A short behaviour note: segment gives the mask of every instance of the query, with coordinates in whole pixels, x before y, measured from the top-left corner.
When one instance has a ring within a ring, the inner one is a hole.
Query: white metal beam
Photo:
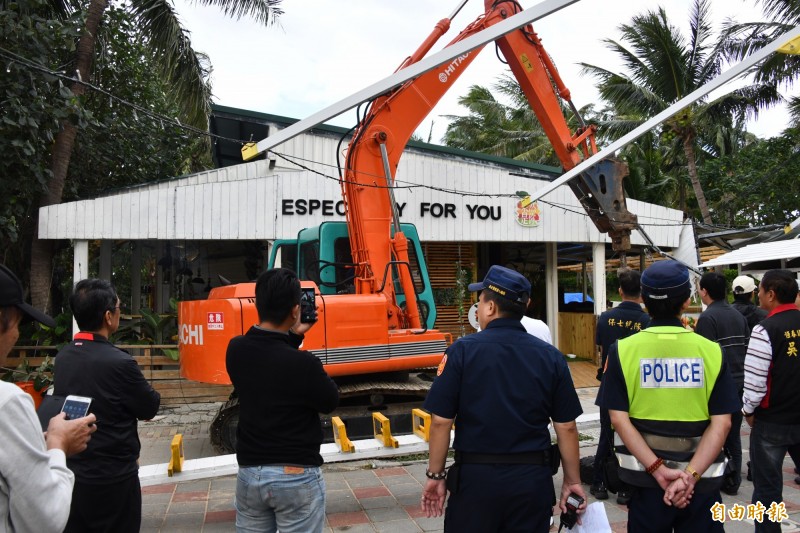
[[[792,30],[785,33],[757,52],[673,104],[635,129],[584,161],[555,180],[530,195],[533,201],[543,197],[600,161],[611,156],[618,150],[623,148],[651,129],[721,86],[736,78],[792,40],[800,37],[800,25]]]
[[[409,66],[306,118],[258,142],[253,156],[270,149],[360,104],[386,92],[434,68],[534,21],[544,17],[572,4],[580,0],[546,0],[497,24],[446,48]]]

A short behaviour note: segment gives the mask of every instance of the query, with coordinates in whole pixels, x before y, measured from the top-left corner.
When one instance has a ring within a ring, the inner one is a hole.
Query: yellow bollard
[[[334,439],[341,452],[346,453],[350,453],[355,451],[354,446],[346,434],[346,428],[340,417],[336,416],[331,418]]]
[[[373,429],[374,437],[386,447],[398,448],[399,444],[396,438],[391,435],[390,422],[384,415],[378,412],[373,412],[372,416],[373,420]]]
[[[423,410],[415,407],[412,411],[412,432],[426,442],[429,442],[430,429],[431,415]]]
[[[172,477],[174,472],[181,472],[183,467],[184,455],[182,434],[175,434],[170,445],[171,451],[171,457],[168,466],[168,476]]]

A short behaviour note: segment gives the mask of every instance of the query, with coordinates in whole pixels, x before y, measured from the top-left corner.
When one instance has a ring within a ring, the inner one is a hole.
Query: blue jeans
[[[236,513],[236,532],[274,533],[279,529],[281,533],[321,533],[325,520],[325,482],[319,467],[310,467],[300,468],[269,465],[261,466],[240,467],[238,472],[235,503]]]
[[[752,503],[761,502],[768,510],[773,502],[782,503],[783,477],[782,467],[788,449],[793,445],[800,444],[800,425],[785,425],[761,421],[756,415],[750,438],[750,451],[754,489]],[[755,532],[781,532],[781,523],[770,521],[765,513],[763,523],[755,522]]]

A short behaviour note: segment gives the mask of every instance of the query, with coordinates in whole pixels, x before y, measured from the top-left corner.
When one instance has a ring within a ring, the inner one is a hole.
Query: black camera
[[[579,507],[584,501],[584,499],[575,493],[570,493],[565,503],[566,508],[566,512],[563,512],[560,516],[560,522],[559,531],[564,527],[571,529],[576,525],[578,516],[577,511]]]

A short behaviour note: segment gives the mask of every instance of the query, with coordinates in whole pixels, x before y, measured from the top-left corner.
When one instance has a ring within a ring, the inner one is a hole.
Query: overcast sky
[[[238,21],[227,19],[215,8],[194,6],[183,0],[176,0],[176,7],[185,26],[191,33],[193,48],[209,54],[213,67],[213,92],[217,104],[302,119],[391,74],[405,57],[411,54],[430,33],[437,21],[448,16],[455,8],[458,2],[437,0],[284,0],[280,26],[262,27],[244,19]],[[619,39],[618,26],[637,14],[664,6],[671,21],[687,35],[691,0],[583,0],[533,24],[572,94],[573,102],[579,107],[598,100],[593,78],[579,76],[578,62],[585,62],[619,71],[615,57],[602,46],[602,38]],[[425,140],[433,122],[433,142],[439,142],[448,123],[441,115],[463,115],[467,112],[456,102],[474,84],[489,86],[507,69],[497,59],[493,45],[488,45],[416,132]],[[711,8],[716,30],[724,19],[731,17],[740,22],[762,20],[753,0],[713,0]],[[438,51],[484,10],[481,0],[470,0],[454,20],[450,30],[431,51]],[[779,109],[764,113],[748,127],[762,137],[777,136],[785,126],[785,111]],[[351,111],[330,122],[348,128],[355,123],[355,113]],[[536,4],[531,0],[519,0],[524,8]]]

